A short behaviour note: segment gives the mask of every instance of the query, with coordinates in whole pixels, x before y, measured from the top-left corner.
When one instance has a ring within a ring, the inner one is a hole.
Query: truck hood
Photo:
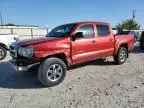
[[[27,40],[19,41],[16,43],[20,46],[25,47],[37,44],[44,42],[58,39],[59,38],[51,37],[43,37],[39,38],[31,39]]]

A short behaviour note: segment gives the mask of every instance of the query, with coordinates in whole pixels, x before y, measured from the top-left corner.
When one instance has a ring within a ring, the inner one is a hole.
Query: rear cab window
[[[97,34],[97,35],[101,37],[108,36],[110,35],[110,30],[108,25],[100,24],[96,24]]]

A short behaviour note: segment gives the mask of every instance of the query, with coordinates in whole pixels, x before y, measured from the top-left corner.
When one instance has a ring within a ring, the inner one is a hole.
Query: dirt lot
[[[133,53],[131,53],[129,58],[125,64],[121,65],[115,65],[112,58],[109,58],[104,62],[98,60],[87,63],[82,64],[71,68],[67,73],[66,79],[59,85],[55,87],[51,88],[46,88],[37,80],[37,76],[31,73],[17,72],[16,73],[8,61],[10,57],[0,63],[0,108],[58,108],[144,108],[144,51],[141,51],[138,46],[138,43],[136,43]]]

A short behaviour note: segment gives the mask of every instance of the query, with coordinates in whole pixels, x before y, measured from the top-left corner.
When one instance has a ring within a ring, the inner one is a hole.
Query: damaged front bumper
[[[29,69],[34,67],[40,64],[40,62],[30,64],[26,65],[24,65],[21,63],[17,63],[16,61],[12,60],[11,59],[10,63],[15,70],[18,71],[28,71]]]

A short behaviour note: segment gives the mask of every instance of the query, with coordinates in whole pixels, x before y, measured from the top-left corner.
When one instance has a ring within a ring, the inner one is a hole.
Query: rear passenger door
[[[100,24],[96,24],[96,32],[97,30],[96,36],[97,34],[96,38],[96,42],[95,46],[97,49],[97,51],[99,55],[97,56],[101,57],[104,57],[113,55],[114,49],[114,37],[112,31],[110,31],[110,27],[108,25]]]

